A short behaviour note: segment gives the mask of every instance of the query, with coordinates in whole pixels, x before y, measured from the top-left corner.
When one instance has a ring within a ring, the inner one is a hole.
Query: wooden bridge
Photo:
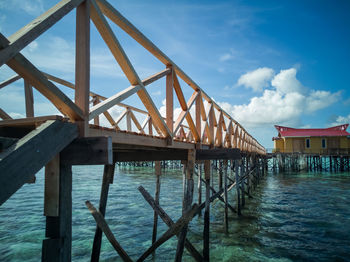
[[[156,167],[161,160],[182,160],[185,172],[184,215],[180,222],[172,223],[167,219],[172,235],[179,234],[177,260],[180,261],[184,247],[191,249],[190,245],[186,239],[187,226],[194,213],[198,213],[198,206],[192,207],[193,191],[193,177],[195,164],[204,165],[206,183],[208,188],[204,205],[206,210],[206,236],[205,245],[209,249],[209,217],[210,191],[214,190],[212,197],[216,198],[220,197],[228,208],[227,191],[235,185],[238,191],[245,195],[244,184],[249,182],[254,169],[256,178],[264,171],[266,150],[245,129],[226,112],[179,67],[110,4],[104,0],[62,0],[55,6],[9,37],[0,34],[0,66],[7,65],[17,74],[1,83],[0,88],[8,88],[16,81],[24,79],[26,118],[12,119],[4,108],[0,108],[0,151],[0,205],[10,198],[23,184],[34,182],[36,173],[45,165],[45,196],[44,211],[46,218],[46,238],[43,242],[42,261],[71,261],[71,211],[72,165],[105,165],[99,212],[91,204],[87,203],[97,222],[102,224],[106,207],[109,185],[114,172],[114,163],[125,161],[156,161]],[[76,10],[76,31],[75,84],[40,70],[21,53],[24,48],[75,8]],[[90,21],[92,21],[129,82],[130,86],[110,97],[90,91]],[[141,80],[108,22],[108,18],[164,64],[164,69],[145,79]],[[236,172],[238,177],[229,184],[221,177],[221,188],[217,191],[209,187],[211,159],[223,161],[225,168],[231,166]],[[166,114],[162,116],[145,87],[162,78],[166,78],[165,92],[166,96]],[[58,116],[34,116],[33,87],[42,94],[62,113]],[[92,261],[98,261],[101,236],[100,227],[109,237],[112,232],[105,232],[109,226],[99,224],[96,233],[93,250]],[[144,110],[122,102],[128,98],[136,95],[143,105]],[[147,195],[147,191],[140,188],[141,193],[150,201],[151,205],[162,217],[166,217],[159,208]],[[116,107],[124,109],[123,113],[116,119],[107,111]],[[182,112],[174,119],[174,99],[178,100]],[[121,256],[126,260],[131,259],[118,248],[117,241],[109,238]],[[193,95],[186,101],[183,88],[193,89]],[[74,89],[75,98],[73,102],[66,93],[68,89]],[[100,115],[105,116],[109,123],[107,127],[100,124]],[[197,260],[209,260],[209,252],[202,256],[194,255]],[[185,86],[180,86],[180,79],[184,80]],[[125,128],[120,124],[121,120],[126,122]],[[64,86],[62,90],[58,88],[58,84]],[[152,243],[157,244],[156,237]],[[197,254],[192,249],[191,254]]]

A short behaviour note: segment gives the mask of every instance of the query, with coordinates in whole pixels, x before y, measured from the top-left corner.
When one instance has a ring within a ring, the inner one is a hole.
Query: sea
[[[220,201],[216,201],[211,205],[210,216],[210,261],[350,261],[350,173],[335,173],[323,172],[275,173],[269,172],[252,193],[252,198],[246,199],[246,205],[240,218],[229,210],[229,229],[227,234],[224,230],[224,206]],[[106,219],[115,237],[132,259],[136,260],[151,244],[153,220],[153,211],[137,189],[141,185],[154,196],[156,177],[151,167],[116,167],[114,181],[110,188],[106,214]],[[25,185],[0,207],[0,262],[40,261],[42,242],[45,236],[45,218],[43,214],[44,173],[42,169],[36,176],[36,183]],[[73,171],[73,226],[72,261],[89,261],[96,224],[85,204],[87,199],[97,208],[102,180],[103,166],[74,166]],[[182,172],[178,169],[164,169],[161,178],[160,205],[175,222],[181,215],[182,197]],[[177,238],[173,237],[157,249],[155,255],[150,257],[145,261],[173,261],[176,253]],[[188,238],[197,249],[202,252],[203,216],[193,218],[189,226]],[[122,261],[107,239],[103,236],[100,261]],[[167,227],[159,218],[158,225],[158,237],[167,230]],[[229,192],[229,202],[235,206],[235,189]],[[194,261],[187,251],[184,251],[183,261]],[[198,199],[196,187],[194,196],[194,200]]]

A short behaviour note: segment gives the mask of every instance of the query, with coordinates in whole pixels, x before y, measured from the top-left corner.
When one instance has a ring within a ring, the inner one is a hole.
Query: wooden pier
[[[343,172],[350,171],[350,155],[346,152],[341,153],[325,154],[318,154],[296,153],[267,153],[267,159],[269,159],[269,168],[274,171],[284,172],[285,171],[291,171],[295,172],[304,171],[320,172],[324,171],[329,172]]]
[[[139,190],[154,212],[152,245],[141,253],[137,261],[143,261],[172,236],[178,236],[175,261],[181,261],[184,248],[198,261],[209,261],[210,249],[209,219],[211,203],[217,199],[225,205],[223,227],[228,231],[228,216],[230,212],[240,216],[247,197],[251,197],[253,190],[267,170],[266,151],[249,133],[198,86],[195,82],[110,4],[104,0],[63,0],[8,38],[0,34],[0,66],[7,65],[17,74],[0,83],[0,88],[6,88],[16,81],[24,80],[26,118],[13,120],[4,108],[0,108],[0,201],[1,206],[26,183],[35,183],[35,174],[45,166],[45,181],[44,214],[46,218],[46,229],[42,247],[42,261],[71,261],[72,231],[72,165],[104,165],[103,179],[98,209],[86,198],[86,204],[97,224],[90,261],[98,261],[103,232],[123,261],[132,261],[110,229],[104,218],[107,207],[109,187],[113,180],[115,165],[130,162],[153,166],[157,175],[156,192],[154,199],[141,184]],[[39,69],[19,52],[74,9],[76,9],[76,32],[75,83],[71,83]],[[110,97],[90,91],[90,21],[92,21],[128,80],[130,86]],[[184,187],[182,217],[174,222],[159,204],[159,193],[161,189],[161,164],[182,169]],[[119,27],[164,64],[164,69],[145,79],[141,80],[106,18]],[[145,87],[162,78],[166,78],[166,115],[162,116]],[[61,112],[60,116],[34,116],[33,87],[42,94]],[[194,216],[201,214],[204,209],[203,247],[194,247],[187,239],[188,225]],[[142,102],[144,109],[125,104],[124,100],[134,95]],[[206,184],[204,194],[199,190],[197,201],[193,194],[196,177],[199,185]],[[157,232],[158,216],[170,228],[164,233]],[[74,90],[75,98],[73,102],[64,91],[58,88],[57,84]],[[118,119],[114,119],[108,110],[115,107],[124,108]],[[178,118],[174,119],[174,97],[178,100],[182,110]],[[183,91],[184,87],[193,89],[193,95],[186,101]],[[227,194],[228,190],[236,190],[236,201],[230,201]],[[105,116],[109,123],[108,127],[100,125],[100,115]],[[218,178],[213,177],[213,169],[219,169]],[[218,188],[212,187],[214,179],[218,179]],[[180,86],[179,78],[184,81],[185,86]],[[126,128],[121,125],[121,121],[126,121]]]

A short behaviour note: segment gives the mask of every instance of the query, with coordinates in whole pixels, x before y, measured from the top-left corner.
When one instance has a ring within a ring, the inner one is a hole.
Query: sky
[[[313,0],[303,1],[294,0],[270,1],[146,1],[108,0],[111,4],[142,32],[198,84],[211,97],[236,120],[266,148],[273,148],[272,137],[278,135],[273,125],[281,125],[299,128],[322,128],[350,122],[350,1]],[[42,71],[61,77],[74,83],[75,25],[75,11],[73,11],[20,52]],[[91,90],[105,96],[110,96],[129,86],[128,82],[92,23],[91,24]],[[58,2],[49,0],[0,0],[0,32],[7,37],[11,35]],[[164,69],[162,64],[119,28],[109,21],[117,37],[138,73],[142,79]],[[23,82],[18,81],[13,84],[0,90],[0,107],[15,118],[25,116]],[[160,111],[164,113],[165,79],[146,87]],[[58,112],[42,95],[34,91],[35,115],[46,115]],[[0,83],[16,73],[4,65],[0,70]],[[184,94],[187,99],[192,95],[193,90],[180,80]],[[136,96],[125,100],[130,104],[143,107]],[[67,87],[57,86],[73,99],[74,93]],[[119,107],[110,111],[116,118],[122,111]],[[176,112],[179,112],[179,104],[175,101]]]

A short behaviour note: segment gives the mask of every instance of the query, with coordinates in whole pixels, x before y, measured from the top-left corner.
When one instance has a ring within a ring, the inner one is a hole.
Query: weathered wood
[[[198,205],[200,206],[202,203],[202,164],[199,164],[198,167],[198,180],[197,184],[198,198]],[[199,215],[200,217],[202,213],[202,212],[200,210]]]
[[[18,75],[15,75],[6,80],[0,83],[0,89],[22,78]]]
[[[111,165],[113,162],[112,141],[110,137],[90,137],[86,138],[77,138],[68,146],[62,151],[61,161],[67,164],[74,165],[100,165],[102,164],[107,165]]]
[[[173,221],[161,207],[158,203],[157,205],[155,201],[152,197],[142,186],[139,186],[138,189],[143,196],[144,198],[159,216],[168,227],[171,227],[174,223]],[[200,253],[195,249],[188,239],[186,239],[185,242],[185,246],[186,248],[189,252],[196,260],[197,261],[202,261],[202,257]],[[177,236],[179,235],[178,233]]]
[[[44,201],[44,215],[46,216],[50,216],[55,217],[59,216],[59,192],[60,170],[60,158],[58,153],[57,155],[53,157],[51,161],[45,166],[45,178]]]
[[[60,163],[59,173],[59,215],[56,217],[46,216],[46,231],[45,235],[48,239],[43,240],[42,261],[57,261],[62,262],[71,261],[72,233],[72,170],[71,166]]]
[[[42,72],[38,70],[35,66],[22,55],[20,54],[21,53],[17,54],[6,63],[10,68],[16,72],[30,84],[34,87],[47,98],[64,114],[70,117],[74,120],[79,120],[83,119],[83,113],[79,107],[72,102],[68,96],[67,96],[61,91],[51,82],[44,76]],[[6,47],[9,43],[7,39],[0,33],[0,48]]]
[[[173,114],[174,110],[173,105],[174,100],[173,97],[173,73],[166,75],[166,123],[171,133],[173,133],[174,124],[173,121]]]
[[[92,107],[90,111],[89,117],[89,121],[90,120],[97,116],[101,114],[115,105],[129,97],[137,92],[141,89],[141,85],[137,85],[135,86],[131,86],[121,91],[107,99]]]
[[[159,205],[160,189],[160,183],[161,169],[161,165],[160,161],[155,161],[155,169],[156,181],[155,200],[155,204],[158,205]],[[152,243],[153,245],[156,241],[157,235],[158,215],[156,211],[154,211],[154,212],[154,219],[152,237]]]
[[[226,160],[233,159],[239,159],[241,158],[240,151],[239,149],[233,148],[219,148],[217,149],[197,149],[196,154],[196,159],[199,160],[204,160],[223,159],[228,159]]]
[[[86,136],[88,131],[89,100],[90,86],[90,1],[84,1],[77,7],[76,14],[76,32],[75,65],[75,104],[82,110],[84,118],[82,122],[79,122],[79,130],[80,136]]]
[[[64,16],[81,3],[84,0],[63,0],[43,14],[35,19],[31,22],[9,37],[9,46],[0,51],[0,66],[7,62],[22,50],[26,46],[57,22]]]
[[[111,244],[123,260],[126,261],[132,262],[133,261],[121,246],[117,240],[114,236],[109,227],[102,214],[88,201],[85,202],[85,203],[95,220],[100,229],[101,229]]]
[[[228,233],[228,194],[227,171],[227,160],[225,160],[223,164],[224,183],[224,197],[225,205],[224,214],[224,218],[225,232]]]
[[[240,174],[241,178],[240,183],[241,193],[242,207],[246,206],[245,205],[245,184],[244,167],[244,163],[243,160],[240,166]]]
[[[3,203],[25,183],[46,164],[65,147],[75,138],[77,137],[77,128],[75,124],[58,121],[48,121],[31,132],[9,148],[0,154],[0,168],[1,172],[0,181],[0,205]]]
[[[237,160],[235,160],[235,174],[236,186],[236,190],[237,194],[236,195],[237,199],[236,203],[237,201],[237,214],[240,215],[241,215],[241,203],[240,190],[240,186],[238,182],[240,180],[239,173],[239,161]]]
[[[151,253],[168,240],[175,235],[177,235],[184,227],[188,225],[188,224],[192,219],[198,210],[198,205],[194,204],[190,210],[189,210],[178,219],[161,237],[149,248],[145,251],[137,261],[140,262],[140,261],[144,261]]]
[[[33,90],[29,83],[26,81],[24,81],[24,87],[25,99],[26,117],[34,117],[34,103],[33,94]]]
[[[184,165],[185,177],[184,182],[185,182],[184,186],[183,207],[183,214],[189,211],[190,210],[193,199],[194,182],[193,177],[195,161],[195,155],[196,151],[194,150],[188,150],[188,158],[185,164]],[[178,240],[177,249],[175,256],[175,261],[181,261],[185,244],[185,241],[188,229],[187,225],[185,226],[184,226],[180,233]]]
[[[90,128],[89,132],[89,136],[93,137],[96,136],[112,136],[112,143],[116,143],[145,146],[155,147],[185,149],[192,149],[196,146],[192,143],[188,143],[177,141],[173,141],[172,145],[169,145],[166,138],[160,137],[154,137],[148,136],[129,133],[124,132],[120,132],[116,133],[115,130],[110,130]]]
[[[210,233],[209,229],[210,225],[210,175],[211,169],[210,164],[210,160],[206,160],[204,163],[205,181],[206,181],[205,185],[206,185],[205,206],[204,219],[203,240],[203,257],[204,261],[209,261],[210,247]]]
[[[112,183],[115,169],[115,165],[111,165],[105,165],[104,168],[103,177],[100,196],[99,209],[100,213],[104,218],[106,210],[108,195],[109,189],[109,185]],[[97,226],[95,232],[92,251],[91,256],[91,262],[97,262],[99,261],[100,253],[102,238],[102,232],[99,226]]]

